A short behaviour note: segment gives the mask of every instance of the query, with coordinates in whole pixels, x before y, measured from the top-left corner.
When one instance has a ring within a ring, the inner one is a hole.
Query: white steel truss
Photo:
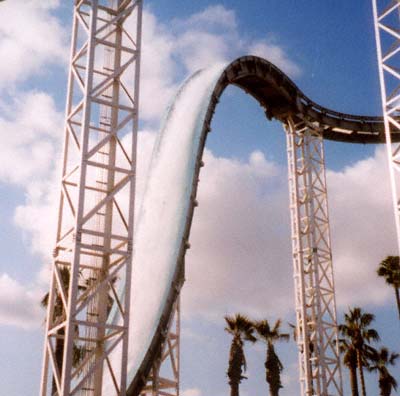
[[[160,353],[153,363],[153,365],[145,387],[141,390],[141,396],[179,396],[180,364],[180,298],[179,295],[173,309],[173,313],[171,316],[171,320],[168,326],[167,335],[165,340],[161,348]]]
[[[142,0],[74,0],[74,8],[70,64],[68,85],[59,214],[48,306],[41,389],[41,396],[102,395],[104,387],[108,385],[107,396],[123,396],[126,392],[127,347],[128,339],[131,263],[133,233],[136,161],[136,137],[138,126],[138,109]],[[122,320],[114,324],[111,312],[119,311]]]
[[[392,135],[400,133],[400,122],[399,118],[400,112],[400,32],[399,28],[400,2],[391,0],[373,0],[373,7],[379,74],[384,121],[387,153],[394,211],[397,236],[398,249],[400,254],[400,203],[399,199],[400,177],[400,143],[392,143]]]
[[[295,121],[289,117],[286,122],[288,167],[294,276],[296,320],[296,335],[299,352],[299,363],[301,390],[302,396],[342,396],[342,382],[338,344],[338,332],[336,312],[334,278],[333,274],[325,170],[324,154],[322,133],[318,126],[303,120]]]

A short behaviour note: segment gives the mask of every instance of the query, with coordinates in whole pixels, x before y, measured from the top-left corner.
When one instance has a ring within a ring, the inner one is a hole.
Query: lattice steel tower
[[[41,396],[50,395],[126,395],[126,381],[132,244],[133,236],[136,159],[136,138],[138,127],[138,113],[142,4],[142,0],[74,0],[74,6],[71,51],[68,86],[60,200],[56,241],[48,306],[41,389]],[[122,319],[113,324],[114,311],[119,311]]]
[[[400,177],[400,143],[392,143],[392,139],[395,135],[400,133],[400,35],[399,24],[400,2],[391,0],[372,0],[378,61],[379,74],[384,121],[387,153],[392,194],[397,237],[398,250],[400,254],[400,203],[399,199]]]
[[[287,149],[293,264],[296,323],[296,338],[298,349],[301,395],[306,396],[343,396],[338,339],[334,278],[332,260],[330,233],[323,139],[324,126],[310,121],[306,117],[293,115],[286,119],[285,126],[287,137]]]

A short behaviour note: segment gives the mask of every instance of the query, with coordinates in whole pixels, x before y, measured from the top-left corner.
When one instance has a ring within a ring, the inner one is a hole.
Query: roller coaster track
[[[276,119],[284,124],[289,140],[292,139],[292,151],[289,157],[293,154],[294,147],[303,147],[304,142],[297,139],[301,136],[308,136],[308,148],[317,147],[316,151],[323,150],[321,140],[325,139],[348,143],[376,144],[385,142],[384,127],[382,117],[354,115],[333,111],[313,102],[292,82],[290,78],[270,62],[254,56],[245,56],[234,61],[226,67],[220,75],[209,98],[208,106],[202,120],[202,124],[190,189],[190,203],[187,208],[185,228],[179,237],[181,241],[174,271],[167,298],[164,303],[159,321],[140,366],[131,380],[127,393],[130,396],[137,396],[143,388],[155,361],[159,356],[168,333],[168,327],[174,311],[173,307],[179,296],[184,280],[184,263],[194,211],[197,205],[196,196],[200,170],[203,165],[202,157],[211,122],[220,97],[227,86],[232,85],[237,86],[255,98],[264,110],[268,119]],[[335,388],[332,394],[341,394],[341,378],[338,357],[333,350],[333,367],[321,381],[325,383],[325,388],[331,386]],[[333,283],[333,278],[330,257],[329,227],[327,213],[325,213],[326,244],[328,263],[325,268],[327,281]],[[334,290],[332,285],[332,324],[330,329],[333,333],[329,335],[330,341],[337,336],[335,319]],[[313,385],[309,383],[303,378],[304,394],[311,394]],[[322,155],[318,171],[324,181],[324,164]],[[400,141],[400,132],[392,130],[392,141]],[[295,220],[296,215],[292,212],[292,229],[301,227]],[[315,245],[309,245],[311,258],[317,255]],[[313,200],[322,206],[326,205],[326,193],[322,201]],[[303,357],[302,369],[306,372],[309,368]],[[308,349],[309,340],[303,340],[302,348]],[[303,312],[303,323],[308,312]],[[303,355],[312,352],[303,350]],[[299,186],[292,180],[299,192]],[[327,308],[321,315],[331,310]],[[135,338],[130,341],[135,344]],[[296,237],[301,241],[302,236]],[[311,378],[315,375],[308,373]],[[174,112],[173,105],[170,112]],[[316,394],[323,394],[319,390]],[[306,360],[312,359],[309,355]],[[303,266],[308,265],[302,261]],[[304,267],[299,271],[305,271]]]

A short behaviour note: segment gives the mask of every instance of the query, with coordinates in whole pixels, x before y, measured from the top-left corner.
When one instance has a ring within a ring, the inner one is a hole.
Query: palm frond
[[[377,270],[377,274],[385,279],[386,283],[392,286],[396,287],[400,287],[400,265],[399,256],[388,256],[383,260],[382,260]]]

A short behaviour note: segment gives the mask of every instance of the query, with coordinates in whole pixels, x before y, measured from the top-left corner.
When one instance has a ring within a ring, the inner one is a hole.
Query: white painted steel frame
[[[161,348],[160,354],[154,362],[149,376],[148,376],[146,385],[141,392],[141,396],[179,396],[180,392],[180,306],[180,297],[179,295],[173,309],[170,323],[168,324],[167,335],[165,340]]]
[[[316,395],[321,396],[343,396],[342,382],[338,344],[338,332],[336,312],[335,291],[332,263],[325,168],[322,132],[317,125],[301,120],[295,122],[292,118],[288,118],[285,126],[287,137],[288,173],[290,201],[292,246],[293,254],[297,342],[299,350],[299,363],[301,390],[301,395],[306,396]]]
[[[126,381],[132,244],[133,237],[137,133],[140,61],[142,0],[75,0],[74,7],[71,52],[68,86],[59,214],[47,316],[41,388],[40,395],[45,396],[51,393],[64,396],[81,394],[99,396],[103,393],[103,380],[106,376],[114,389],[106,396],[126,394]],[[121,322],[112,325],[109,312],[112,301],[121,314]],[[56,346],[63,346],[62,363],[57,363]],[[69,272],[69,285],[65,284],[61,275]],[[128,32],[126,22],[128,17],[133,29]],[[54,383],[50,392],[49,379]]]
[[[400,38],[399,27],[400,2],[391,0],[372,0],[377,51],[379,76],[385,129],[386,144],[390,179],[397,237],[398,250],[400,255],[400,203],[399,199],[400,177],[400,143],[392,143],[392,135],[396,133],[400,133],[400,122],[399,118],[400,112]]]

